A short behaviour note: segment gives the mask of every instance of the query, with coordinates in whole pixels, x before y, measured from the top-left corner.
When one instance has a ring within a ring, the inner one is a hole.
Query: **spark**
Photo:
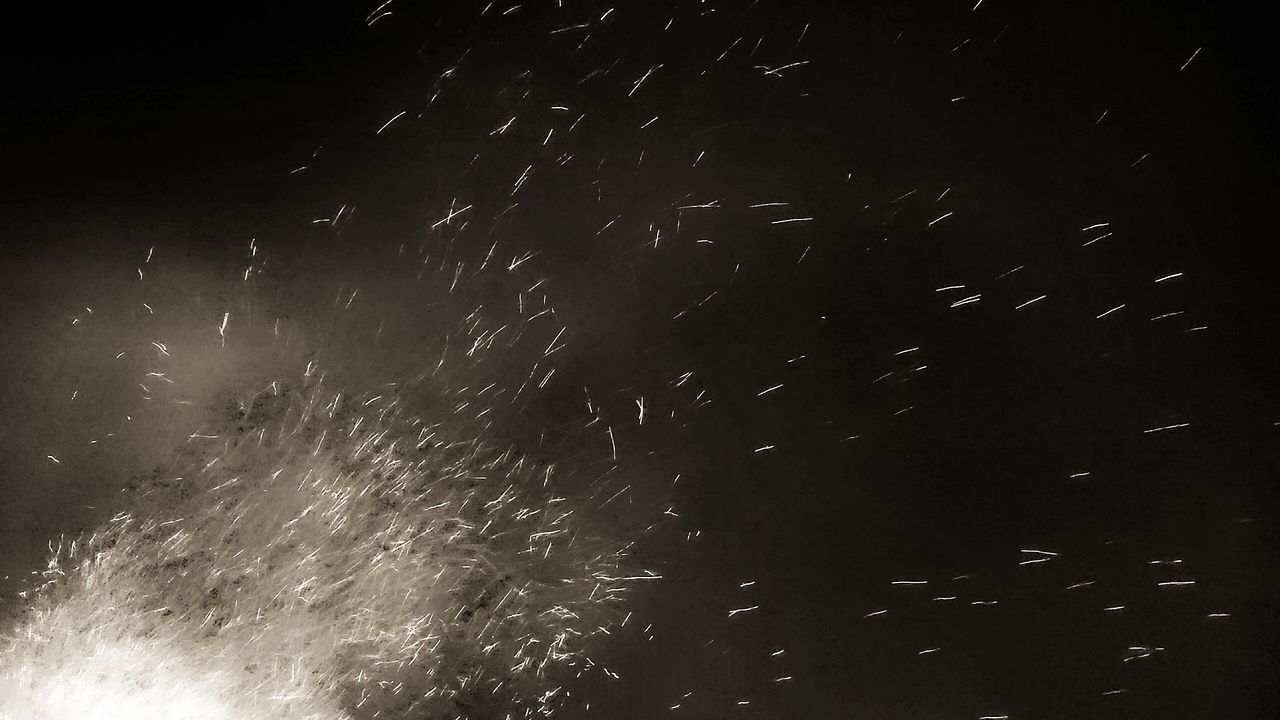
[[[528,178],[533,166],[531,163],[525,169],[515,183],[510,194],[514,196],[524,184]]]
[[[663,66],[659,64],[654,66],[653,66],[642,75],[635,83],[627,95],[629,97],[633,96],[641,86],[654,72]]]
[[[1183,423],[1173,424],[1146,429],[1143,432],[1147,434],[1188,427],[1191,425],[1188,421]]]
[[[1101,319],[1107,316],[1124,308],[1126,305],[1122,303],[1122,304],[1116,306],[1109,309],[1098,315],[1097,315],[1095,319]]]
[[[469,204],[464,207],[450,212],[443,218],[432,225],[430,229],[435,229],[442,225],[450,223],[457,216],[472,209],[473,205]]]
[[[407,113],[407,111],[401,111],[387,121],[377,130],[375,134],[380,135],[394,123],[397,121]]]
[[[755,69],[762,70],[764,75],[771,75],[777,77],[781,77],[782,71],[810,64],[809,60],[794,62],[773,68],[766,66],[756,65]]]
[[[1177,72],[1181,72],[1186,69],[1199,54],[1203,48],[1197,48],[1179,68]]]
[[[1014,310],[1020,310],[1029,306],[1046,298],[1048,296],[1043,294],[1041,295],[1026,301],[1016,306]]]
[[[497,135],[503,135],[512,126],[516,119],[516,116],[513,116],[502,125],[490,132],[490,136]]]

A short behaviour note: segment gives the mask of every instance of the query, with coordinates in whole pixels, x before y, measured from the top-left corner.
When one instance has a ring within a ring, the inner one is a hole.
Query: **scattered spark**
[[[397,114],[388,120],[377,130],[375,134],[381,135],[383,132],[407,113],[407,111],[402,111]]]
[[[659,64],[652,67],[643,74],[635,83],[632,88],[628,93],[628,97],[632,97],[641,86],[654,72],[663,66]]]
[[[177,477],[148,480],[135,506],[98,528],[91,539],[80,539],[51,551],[50,571],[35,575],[46,583],[31,597],[41,598],[13,632],[0,639],[0,651],[18,647],[18,652],[0,653],[0,696],[15,687],[23,694],[53,687],[56,706],[48,716],[107,717],[171,717],[245,718],[342,717],[349,701],[356,708],[375,707],[381,702],[396,708],[396,716],[453,716],[468,692],[496,694],[506,701],[532,703],[523,717],[550,716],[551,698],[567,698],[569,691],[550,680],[559,670],[567,676],[597,670],[610,679],[619,675],[596,664],[600,658],[586,652],[595,640],[629,626],[632,612],[621,613],[620,605],[631,585],[658,581],[662,576],[631,567],[630,538],[609,538],[609,532],[586,531],[585,511],[605,508],[618,514],[638,512],[642,504],[619,457],[618,439],[612,425],[630,417],[633,402],[638,435],[691,427],[686,412],[710,404],[701,369],[696,380],[688,365],[662,368],[662,384],[681,389],[678,403],[667,402],[675,395],[658,395],[639,377],[588,400],[582,426],[592,428],[590,449],[602,466],[600,477],[590,485],[590,501],[571,492],[554,495],[551,468],[534,467],[534,458],[548,454],[561,427],[536,428],[528,447],[491,448],[487,438],[454,437],[472,424],[486,428],[504,423],[495,410],[507,406],[529,415],[528,398],[556,377],[565,385],[569,368],[585,359],[582,355],[568,357],[580,346],[592,346],[585,332],[575,335],[572,349],[561,341],[568,330],[549,301],[545,276],[532,285],[518,277],[540,266],[553,265],[538,247],[511,250],[507,239],[477,240],[490,250],[479,267],[458,252],[478,234],[498,232],[497,220],[511,222],[541,194],[530,187],[535,158],[554,158],[552,166],[540,165],[539,178],[598,161],[591,195],[573,207],[574,222],[564,226],[572,233],[578,220],[595,229],[598,242],[631,270],[631,281],[640,282],[630,256],[614,249],[632,233],[643,233],[644,247],[677,253],[681,242],[696,242],[700,260],[735,251],[728,233],[713,239],[705,228],[689,229],[697,220],[740,212],[744,202],[729,186],[691,185],[682,198],[653,196],[651,217],[642,206],[610,207],[617,190],[609,187],[601,168],[625,165],[627,172],[641,174],[662,163],[642,147],[626,147],[625,157],[593,155],[595,143],[573,148],[574,130],[587,115],[588,96],[573,95],[576,118],[566,131],[563,126],[572,116],[553,115],[554,128],[539,124],[545,110],[530,114],[527,108],[549,108],[552,113],[570,113],[570,106],[550,103],[567,95],[536,95],[534,90],[547,80],[526,69],[517,84],[498,88],[502,109],[482,110],[486,105],[474,104],[480,136],[487,130],[501,150],[478,147],[465,172],[491,154],[508,155],[510,162],[497,184],[499,199],[521,162],[528,163],[511,187],[510,198],[524,189],[527,206],[504,200],[501,213],[481,195],[470,205],[454,196],[443,216],[438,208],[414,223],[430,223],[430,239],[407,239],[399,248],[406,265],[446,268],[451,303],[479,296],[487,307],[467,306],[470,316],[456,326],[448,323],[442,337],[428,341],[435,369],[423,374],[445,394],[449,422],[429,424],[400,410],[398,388],[354,397],[329,389],[321,399],[317,389],[324,376],[309,363],[301,384],[272,381],[266,403],[282,402],[281,415],[256,427],[173,432],[179,443],[185,435],[189,452],[208,453]],[[609,95],[634,98],[643,87],[646,93],[622,122],[629,131],[654,129],[642,136],[652,141],[678,125],[679,114],[657,105],[660,88],[649,83],[664,64],[652,64],[641,75],[616,78],[617,56],[595,66],[579,85],[592,78],[615,78]],[[744,59],[769,50],[772,39],[756,38],[734,40],[707,69],[718,72],[736,62],[771,79],[759,83],[770,88],[784,87],[795,78],[815,74],[798,70],[815,62],[774,56],[768,65],[748,65]],[[468,281],[491,263],[499,272],[504,267],[523,290],[507,310],[495,311],[496,302],[483,292],[468,293]],[[583,48],[608,48],[599,38],[606,25],[624,22],[627,12],[592,11],[585,22],[548,31]],[[481,359],[487,351],[511,347],[523,337],[531,337],[529,364],[520,366],[512,383],[487,375]],[[912,380],[926,368],[915,355],[907,363],[872,380],[876,395],[906,392],[935,381],[931,372],[919,386]],[[815,360],[788,369],[789,394],[754,406],[763,409],[806,396],[803,373],[824,366],[826,347],[809,346]],[[706,167],[689,178],[714,183],[717,169],[700,164],[717,141],[701,138],[680,147],[676,160],[681,167],[696,152],[690,167]],[[909,215],[914,210],[936,214],[953,188],[949,186],[934,198],[933,212],[907,201],[922,189],[912,189],[890,201],[885,226],[900,211],[916,226],[928,215]],[[910,318],[887,334],[877,353],[914,338],[931,346],[930,355],[942,355],[948,347],[918,333],[922,326]],[[126,388],[141,387],[150,401],[149,385],[158,392],[182,374],[165,362],[166,371],[131,369]],[[1053,592],[1094,587],[1096,580],[1073,582],[1053,572],[1068,562],[1017,574],[1027,582],[1048,581]],[[863,436],[844,434],[864,424],[847,416],[827,415],[819,439],[827,443],[845,443]],[[967,606],[993,606],[997,600],[972,600],[966,595],[935,595],[929,608],[937,612],[971,612]],[[344,204],[337,212],[302,215],[299,224],[331,225],[330,237],[339,235],[355,209]],[[964,283],[936,287],[953,309],[981,303],[981,293],[953,300],[969,289]],[[258,320],[249,310],[256,296],[245,295],[246,304],[229,306],[238,313],[237,340],[249,337]],[[999,297],[1000,303],[1027,297],[1013,307],[1019,312],[1048,298],[1020,284]],[[915,395],[889,395],[878,412],[867,417],[884,419],[884,409],[897,407],[894,418],[915,409],[906,402],[928,402]],[[798,266],[814,248],[815,260],[801,268],[788,265],[786,272],[811,273],[820,260],[831,256],[817,238],[799,254]],[[1083,226],[1083,248],[1113,236],[1109,221]],[[1022,547],[1017,565],[1041,564],[1059,559],[1057,552]],[[532,11],[520,3],[489,4],[479,15],[501,16]],[[386,0],[364,18],[370,27],[392,17],[392,0]],[[462,356],[473,362],[474,377],[461,372],[451,375],[445,357]],[[882,212],[879,196],[850,200],[850,211]],[[1126,649],[1123,662],[1150,657],[1164,648],[1134,645]],[[395,331],[395,315],[387,314],[369,335],[375,347],[382,341],[384,321],[389,334]],[[101,311],[96,319],[78,315],[70,320],[79,333],[110,315]],[[1032,312],[1017,324],[1019,333],[1053,318]],[[467,77],[459,61],[440,72],[438,82]],[[136,271],[139,279],[156,270],[153,245]],[[964,37],[941,47],[978,48],[987,36]],[[173,315],[143,302],[151,327]],[[241,273],[246,293],[254,288],[247,281],[263,271],[259,259]],[[814,215],[769,219],[770,226],[814,222]],[[732,266],[734,283],[756,270],[745,260]],[[704,305],[720,291],[709,287],[695,292],[704,298],[674,316]],[[945,182],[930,174],[924,179],[923,201]],[[749,209],[792,208],[792,202],[771,201],[746,204]],[[679,519],[678,504],[664,502],[653,514]],[[107,606],[84,588],[106,587],[115,606]],[[403,110],[386,120],[374,133],[382,135],[411,111]],[[291,176],[307,171],[320,174],[324,164],[310,161],[288,172]],[[179,359],[199,351],[170,335]],[[150,341],[160,357],[148,356],[152,363],[172,356],[165,342]],[[933,272],[929,261],[918,277],[932,284],[948,275]],[[224,312],[217,327],[221,346],[225,347],[230,312]],[[800,187],[761,185],[752,187],[761,192],[785,191],[800,195]],[[759,679],[780,683],[793,679],[776,668]],[[759,604],[727,610],[729,619],[760,610]],[[1196,580],[1156,581],[1156,587],[1192,587]],[[1154,315],[1153,322],[1197,312],[1192,308]],[[829,179],[865,177],[843,165]],[[1144,434],[1190,427],[1185,422],[1144,429]],[[928,580],[892,579],[892,586],[925,586]],[[738,588],[756,597],[756,579],[737,582]],[[781,381],[754,393],[760,399],[785,387]],[[1180,569],[1182,560],[1152,560],[1151,565]],[[664,75],[677,87],[684,77],[675,66]],[[1199,609],[1202,618],[1230,618],[1230,613]],[[1197,47],[1177,70],[1184,72],[1203,50]],[[529,330],[532,322],[544,316],[553,322],[541,324],[542,335]],[[1180,271],[1154,278],[1157,285],[1183,277]],[[930,229],[955,214],[949,210],[926,223]],[[1129,327],[1123,323],[1105,325],[1108,337]],[[862,614],[864,620],[888,615],[889,607]],[[1095,316],[1098,321],[1127,307],[1122,303]],[[1071,492],[1089,492],[1092,483],[1071,483]],[[461,176],[446,166],[438,174],[445,181]],[[370,316],[377,306],[366,300],[350,316],[360,316],[368,303]],[[885,621],[867,629],[886,633],[895,623]],[[724,12],[724,7],[698,7],[703,16]],[[917,345],[891,353],[895,358],[922,350]],[[725,701],[747,707],[753,701],[730,695]],[[1141,283],[1154,276],[1143,271],[1136,277],[1116,277]],[[245,416],[261,411],[259,403],[240,407]],[[979,720],[1008,720],[1008,714],[979,715]],[[754,454],[774,451],[775,444],[754,446]],[[1091,471],[1068,472],[1069,479],[1089,478]],[[332,306],[339,307],[348,286],[342,285]],[[1001,280],[1025,268],[1019,265],[995,277]],[[810,24],[805,21],[795,45],[805,40]],[[432,107],[441,90],[437,87],[427,103],[415,107]],[[344,309],[351,309],[358,287],[346,297]],[[690,543],[702,530],[680,531]],[[1126,605],[1109,605],[1102,612],[1120,613]],[[1108,107],[1096,116],[1095,127],[1110,115]],[[938,653],[940,646],[916,651],[919,656]],[[1170,258],[1156,258],[1143,267],[1158,267]],[[628,351],[647,354],[649,348],[638,343]],[[1017,256],[993,255],[994,262],[1009,262]],[[947,266],[959,277],[968,264]],[[1088,254],[1094,264],[1103,261],[1100,250]],[[1069,296],[1055,291],[1055,309]],[[0,697],[0,718],[8,718],[4,697]],[[1081,602],[1097,596],[1088,592],[1073,595]],[[693,693],[688,693],[670,708],[683,707]],[[519,316],[494,321],[516,307]],[[1200,324],[1182,331],[1190,334],[1208,329]],[[872,446],[876,428],[867,428],[867,443]],[[1145,152],[1129,166],[1136,167],[1151,155]],[[795,197],[796,203],[810,210],[808,198]],[[57,466],[63,462],[51,453],[44,458]],[[610,443],[606,461],[601,428]],[[982,309],[974,309],[965,317],[982,318]],[[785,363],[797,363],[808,354],[796,354]],[[1102,692],[1106,696],[1129,692],[1124,688]],[[70,469],[76,467],[75,457],[64,454]],[[976,0],[970,12],[979,11],[985,0]],[[451,197],[446,190],[435,188],[439,198]],[[140,677],[148,680],[141,684],[121,681]],[[196,329],[207,342],[207,325]],[[628,455],[642,455],[627,442]],[[663,146],[655,142],[648,150],[655,154]],[[966,96],[951,96],[950,103],[960,103]],[[250,244],[253,257],[258,257],[256,240]],[[462,431],[449,428],[455,416]],[[630,439],[626,424],[616,430]],[[1091,117],[1098,109],[1096,105],[1084,109]],[[515,142],[528,146],[507,152]],[[406,697],[415,705],[395,705]],[[673,14],[664,32],[678,21]],[[1151,333],[1167,339],[1168,334],[1149,329]],[[189,400],[168,400],[173,403],[191,405]],[[137,297],[125,305],[136,310]],[[883,230],[886,243],[894,229]],[[277,318],[273,335],[281,337]],[[114,366],[123,373],[129,362]],[[63,385],[53,393],[63,399]],[[1195,600],[1197,593],[1177,597]],[[792,346],[779,352],[798,353]]]
[[[1199,54],[1203,48],[1197,48],[1179,68],[1177,72],[1181,72],[1187,68],[1191,63]]]

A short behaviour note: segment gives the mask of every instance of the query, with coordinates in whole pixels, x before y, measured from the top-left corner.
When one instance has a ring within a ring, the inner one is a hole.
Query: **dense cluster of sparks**
[[[492,716],[498,707],[547,714],[566,696],[555,678],[595,670],[587,643],[626,619],[618,610],[628,587],[658,576],[627,569],[626,547],[595,535],[580,515],[581,499],[556,495],[552,470],[475,440],[445,440],[445,431],[404,414],[394,398],[361,398],[326,392],[321,375],[312,373],[291,390],[266,391],[246,410],[260,421],[206,451],[188,450],[192,461],[184,475],[150,481],[134,489],[139,504],[90,536],[57,546],[25,620],[0,656],[0,710],[12,718],[117,717],[218,718],[344,718],[349,708],[391,716]]]

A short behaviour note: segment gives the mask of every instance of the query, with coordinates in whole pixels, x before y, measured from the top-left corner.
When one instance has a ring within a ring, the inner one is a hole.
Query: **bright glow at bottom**
[[[104,646],[78,658],[62,658],[49,674],[10,678],[0,684],[0,693],[9,696],[6,705],[17,702],[23,705],[0,710],[2,720],[227,720],[237,719],[234,709],[215,696],[208,686],[212,678],[184,672],[154,655],[153,649],[140,646],[129,648]]]

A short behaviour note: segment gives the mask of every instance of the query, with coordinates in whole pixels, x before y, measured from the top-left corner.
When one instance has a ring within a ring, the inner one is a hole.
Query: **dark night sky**
[[[418,349],[408,340],[357,346],[325,335],[307,303],[340,283],[369,286],[370,313],[416,328],[450,324],[382,277],[391,249],[447,213],[454,196],[537,255],[537,271],[552,278],[579,338],[547,393],[494,431],[517,438],[564,422],[586,385],[622,418],[641,393],[692,369],[715,401],[677,429],[632,428],[638,466],[691,478],[672,497],[685,514],[673,536],[701,529],[702,544],[658,543],[645,551],[670,579],[637,607],[667,633],[623,650],[624,680],[607,711],[614,717],[679,717],[667,707],[693,689],[687,717],[1271,717],[1277,712],[1276,433],[1280,431],[1275,334],[1276,99],[1267,24],[1244,4],[952,2],[659,2],[622,5],[589,35],[548,33],[610,9],[599,2],[532,3],[511,15],[478,17],[484,4],[395,1],[392,16],[365,28],[366,7],[296,2],[89,10],[26,8],[5,21],[0,131],[3,144],[3,419],[0,529],[14,577],[39,567],[46,539],[99,523],[129,474],[156,464],[153,441],[134,439],[108,458],[82,457],[80,481],[43,461],[47,449],[96,432],[135,406],[124,371],[106,368],[127,322],[86,337],[68,335],[65,319],[87,304],[125,308],[133,266],[150,245],[181,259],[153,298],[179,303],[193,287],[213,297],[253,236],[278,260],[268,302],[324,343],[330,362],[371,385],[415,365]],[[210,372],[194,409],[140,417],[139,439],[191,423],[261,364],[255,350]],[[321,236],[308,223],[347,202],[360,209],[343,237]],[[88,415],[52,399],[79,383],[101,388]],[[571,137],[545,108],[558,101],[588,115]],[[524,166],[537,167],[506,225],[496,223]],[[1027,547],[1061,552],[1050,564],[1018,566]],[[1135,644],[1166,648],[1149,659],[1121,660]],[[463,239],[481,257],[489,242],[479,229]],[[762,608],[748,619],[724,617],[740,603]],[[1186,560],[1173,574],[1148,562],[1160,557]],[[629,97],[631,84],[658,62],[663,67]],[[1192,589],[1159,587],[1156,582],[1192,576]],[[509,134],[490,135],[511,115],[522,117]],[[381,135],[374,131],[402,109],[411,112]],[[927,590],[889,583],[930,577]],[[718,199],[719,210],[676,210]]]

